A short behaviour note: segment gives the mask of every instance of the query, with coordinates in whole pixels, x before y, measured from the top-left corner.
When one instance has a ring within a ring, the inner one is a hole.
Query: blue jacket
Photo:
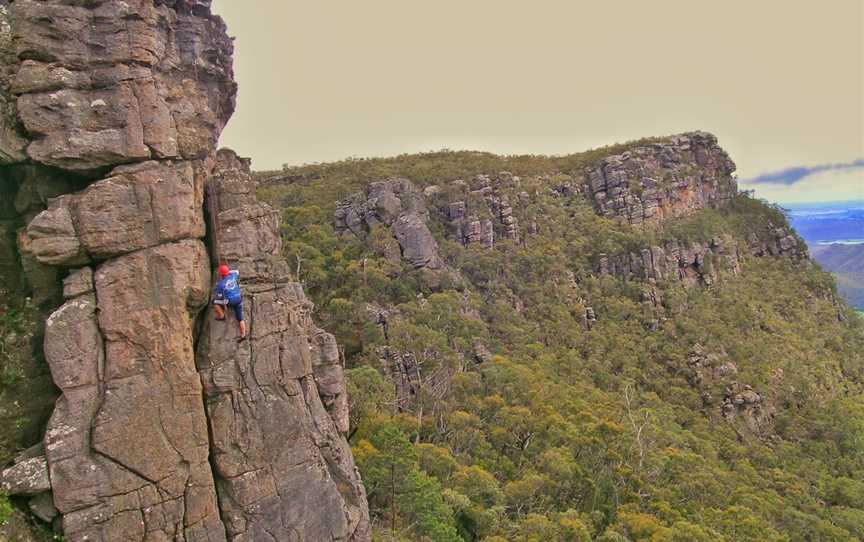
[[[214,297],[216,301],[226,301],[231,304],[236,304],[242,302],[242,296],[239,284],[239,270],[231,270],[229,275],[221,279],[216,285],[214,289]]]

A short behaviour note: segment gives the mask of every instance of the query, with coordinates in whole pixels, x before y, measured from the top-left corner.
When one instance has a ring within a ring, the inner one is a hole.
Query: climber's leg
[[[237,321],[239,322],[240,335],[239,340],[242,340],[246,338],[246,325],[243,312],[243,305],[242,300],[236,304],[230,305],[233,307]]]
[[[215,316],[216,320],[224,320],[225,318],[225,312],[221,304],[215,303],[214,304],[214,308]]]

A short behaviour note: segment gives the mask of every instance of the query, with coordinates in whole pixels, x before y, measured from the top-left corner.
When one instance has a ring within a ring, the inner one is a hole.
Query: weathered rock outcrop
[[[788,228],[776,227],[760,233],[754,232],[745,240],[737,240],[731,236],[716,237],[707,242],[681,242],[673,240],[659,246],[652,246],[642,249],[640,253],[632,252],[609,255],[601,254],[598,259],[596,271],[602,275],[610,275],[625,280],[648,281],[680,281],[689,286],[713,284],[724,272],[734,275],[740,272],[742,263],[747,256],[771,256],[788,258],[793,261],[808,260],[806,248]]]
[[[364,491],[343,433],[348,429],[347,397],[340,356],[333,336],[313,326],[310,305],[298,284],[288,282],[287,266],[280,258],[279,213],[256,201],[246,162],[227,152],[215,153],[215,144],[234,107],[232,45],[221,19],[210,14],[210,0],[147,0],[75,2],[60,0],[0,0],[0,163],[3,229],[0,249],[22,265],[30,281],[40,281],[64,302],[46,321],[44,353],[60,395],[44,436],[44,454],[12,467],[21,493],[37,494],[29,504],[40,517],[53,518],[49,500],[57,507],[66,540],[321,540],[368,541],[368,512]],[[209,300],[212,263],[219,261],[240,269],[245,288],[251,338],[239,347],[230,328],[201,312]],[[216,195],[210,231],[205,227],[205,189]]]
[[[422,194],[410,180],[402,178],[394,178],[371,183],[366,188],[364,192],[355,194],[338,204],[334,217],[336,230],[340,233],[364,236],[373,228],[379,225],[389,228],[393,236],[398,242],[402,258],[409,262],[414,268],[436,270],[444,266],[438,254],[438,246],[427,225],[428,214]]]
[[[17,108],[15,98],[11,92],[10,86],[17,60],[14,53],[12,28],[10,20],[8,0],[2,0],[0,4],[0,165],[20,162],[26,159],[25,149],[27,142],[23,136],[23,131],[17,118]]]
[[[599,214],[612,218],[621,217],[631,224],[656,223],[668,218],[686,216],[704,208],[720,205],[732,198],[737,193],[737,185],[732,175],[736,167],[724,150],[719,147],[715,136],[702,132],[693,132],[665,139],[659,142],[635,147],[621,154],[608,157],[585,171],[585,190]]]
[[[506,195],[500,193],[501,188],[512,188],[520,183],[520,178],[505,170],[495,175],[478,175],[472,179],[471,184],[465,183],[461,184],[464,199],[450,202],[444,209],[444,214],[452,229],[457,240],[464,245],[477,244],[487,248],[493,246],[496,238],[511,239],[518,242],[520,238],[520,231],[517,218],[513,215],[513,209]]]
[[[736,275],[740,270],[740,256],[738,247],[734,240],[728,237],[716,238],[704,243],[683,243],[676,241],[670,241],[661,246],[653,246],[644,249],[639,253],[632,252],[609,256],[601,255],[598,262],[597,271],[602,275],[612,275],[625,280],[658,281],[681,281],[688,285],[711,285],[719,276],[720,272],[726,271]]]
[[[204,228],[202,208],[204,174],[195,171],[195,166],[202,167],[200,162],[164,162],[148,161],[139,164],[116,167],[107,178],[93,183],[81,192],[54,198],[46,211],[39,214],[27,225],[27,233],[31,240],[29,249],[40,262],[52,265],[76,266],[117,256],[129,252],[181,239],[204,237]]]
[[[40,163],[72,170],[96,170],[121,163],[166,158],[200,159],[213,151],[222,128],[234,110],[235,86],[231,60],[233,47],[220,18],[209,15],[209,0],[130,0],[126,2],[81,2],[18,0],[9,5],[14,51],[18,62],[10,82],[10,91],[17,96],[17,115],[28,135],[27,155]]]
[[[335,230],[343,235],[352,234],[365,237],[377,226],[386,228],[397,242],[398,252],[384,254],[394,260],[404,259],[415,269],[439,270],[446,267],[438,254],[438,246],[428,226],[430,218],[426,203],[441,193],[441,187],[432,184],[421,193],[409,179],[393,178],[370,183],[363,192],[357,193],[338,203],[334,216]],[[519,183],[519,178],[506,171],[493,175],[477,175],[470,183],[460,180],[451,182],[451,196],[458,198],[441,205],[439,210],[447,224],[451,235],[463,245],[476,244],[488,248],[493,246],[497,238],[520,241],[519,225],[507,197],[499,189],[503,187],[511,188]]]
[[[220,506],[229,538],[239,540],[367,540],[369,535],[368,514],[365,495],[348,446],[340,432],[348,429],[347,395],[339,355],[333,336],[317,328],[309,318],[312,306],[297,283],[288,282],[287,267],[279,255],[278,212],[254,199],[254,185],[246,168],[228,153],[220,151],[221,167],[211,181],[215,188],[207,193],[219,200],[207,206],[214,211],[212,236],[222,258],[237,265],[243,284],[251,337],[238,348],[233,324],[206,319],[198,347],[198,368],[202,378],[212,440],[212,459],[215,469]]]
[[[738,381],[738,367],[724,351],[714,352],[706,350],[702,345],[696,343],[689,354],[687,364],[688,381],[701,392],[703,406],[714,410],[732,423],[738,431],[758,435],[764,435],[770,427],[776,414],[776,407],[748,384],[744,384]]]

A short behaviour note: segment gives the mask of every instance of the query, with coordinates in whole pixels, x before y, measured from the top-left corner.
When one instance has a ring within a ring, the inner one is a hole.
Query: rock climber
[[[214,289],[214,298],[213,302],[217,320],[225,320],[225,307],[227,305],[232,307],[237,320],[239,322],[240,336],[237,340],[239,342],[246,340],[246,325],[244,320],[242,295],[239,284],[239,271],[235,270],[230,270],[228,266],[223,264],[218,267],[218,272],[220,279]]]

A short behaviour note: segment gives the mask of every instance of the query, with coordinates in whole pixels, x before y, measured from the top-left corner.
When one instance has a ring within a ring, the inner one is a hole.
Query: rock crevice
[[[51,296],[66,301],[47,318],[43,351],[60,394],[44,436],[44,455],[12,468],[23,493],[40,495],[31,504],[43,512],[47,479],[67,541],[157,540],[206,541],[280,539],[366,541],[370,536],[365,494],[344,434],[348,425],[347,398],[341,360],[333,336],[316,327],[310,317],[312,306],[280,257],[279,213],[256,201],[247,162],[214,148],[220,132],[233,110],[236,89],[232,69],[232,45],[221,19],[211,14],[209,0],[85,2],[19,0],[0,3],[0,166],[17,177],[3,186],[3,204],[14,201],[15,221],[3,229],[4,251],[19,255],[30,280],[40,279]],[[213,262],[241,269],[251,338],[240,346],[234,339],[236,323],[214,322],[208,306]],[[218,195],[210,231],[205,231],[205,188]]]

